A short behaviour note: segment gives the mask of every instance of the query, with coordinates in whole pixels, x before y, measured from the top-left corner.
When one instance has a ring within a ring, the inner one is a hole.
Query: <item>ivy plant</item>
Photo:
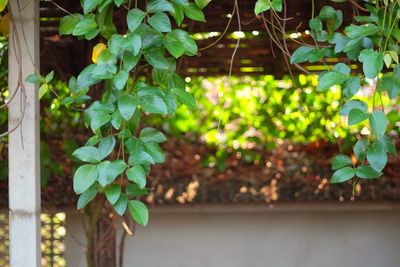
[[[397,155],[396,148],[392,140],[387,134],[388,120],[382,99],[387,97],[392,100],[396,99],[400,90],[400,68],[398,54],[400,50],[400,31],[399,26],[400,10],[399,1],[367,1],[362,8],[365,15],[354,17],[354,21],[348,25],[343,25],[343,14],[341,10],[337,10],[330,6],[324,6],[320,11],[319,15],[313,18],[309,22],[311,37],[315,40],[315,45],[305,45],[298,48],[291,57],[291,63],[296,63],[324,61],[330,58],[343,58],[343,60],[332,67],[327,66],[327,70],[319,75],[317,91],[327,91],[333,86],[340,86],[342,91],[342,106],[339,115],[347,117],[348,126],[361,125],[368,128],[367,134],[359,135],[359,139],[354,146],[353,151],[355,156],[353,159],[345,155],[337,155],[332,161],[332,169],[335,171],[330,182],[335,183],[345,182],[352,179],[354,187],[360,179],[372,179],[379,178],[388,161],[388,154]],[[372,106],[358,98],[363,84],[370,82],[374,85],[371,94]],[[361,66],[361,71],[358,70],[357,66]],[[345,1],[332,1],[336,2],[347,2]]]
[[[85,145],[75,150],[72,155],[84,163],[74,172],[73,187],[78,196],[78,209],[85,208],[99,193],[104,195],[117,214],[122,215],[127,211],[138,224],[147,225],[149,216],[147,206],[137,198],[148,194],[146,179],[152,165],[162,163],[166,158],[159,144],[167,140],[164,134],[156,129],[144,126],[141,117],[151,115],[166,118],[174,116],[179,104],[184,104],[192,108],[196,107],[194,97],[186,91],[185,80],[176,73],[176,61],[183,56],[195,56],[198,50],[196,43],[188,32],[180,28],[185,18],[202,22],[206,21],[202,10],[210,0],[197,0],[193,2],[186,0],[149,0],[143,8],[129,0],[81,0],[83,14],[76,13],[65,16],[60,23],[60,35],[73,35],[80,39],[93,40],[101,40],[93,48],[92,59],[93,63],[84,68],[77,77],[72,77],[69,82],[70,95],[63,100],[64,104],[70,106],[84,107],[85,122],[93,134],[87,141]],[[54,75],[51,73],[44,77],[35,74],[26,78],[30,82],[41,83],[41,91],[48,91],[48,84]],[[126,16],[126,32],[119,32],[113,22],[114,13],[121,12]],[[100,98],[92,99],[89,92],[95,88],[100,91]]]

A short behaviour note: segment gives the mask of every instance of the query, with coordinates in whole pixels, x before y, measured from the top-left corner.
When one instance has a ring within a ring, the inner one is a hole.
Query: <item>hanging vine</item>
[[[73,155],[85,163],[76,170],[74,177],[74,191],[80,195],[77,208],[82,209],[100,193],[104,193],[109,203],[120,216],[128,210],[135,221],[144,226],[148,221],[147,206],[136,198],[148,193],[146,186],[146,177],[152,165],[163,162],[165,158],[159,144],[165,141],[166,137],[156,129],[144,127],[141,122],[142,117],[151,114],[159,116],[173,116],[179,103],[195,109],[195,99],[185,89],[185,82],[176,72],[176,60],[182,56],[195,56],[198,51],[197,45],[189,33],[180,28],[185,17],[197,21],[205,22],[202,10],[210,1],[198,0],[191,2],[184,0],[150,0],[141,8],[137,1],[119,0],[81,0],[83,14],[70,14],[63,18],[60,25],[60,34],[91,40],[97,37],[105,41],[94,46],[92,57],[93,63],[85,68],[76,78],[72,77],[69,82],[71,95],[63,100],[64,104],[71,106],[85,106],[85,122],[94,134],[84,146],[76,150]],[[301,46],[291,54],[285,41],[291,37],[286,32],[287,6],[285,0],[258,0],[255,5],[254,14],[262,20],[271,40],[282,51],[286,61],[306,71],[300,64],[307,62],[326,62],[331,58],[343,60],[332,67],[325,64],[327,70],[319,74],[317,91],[322,92],[339,85],[342,93],[342,104],[340,115],[345,116],[349,126],[360,124],[369,128],[368,134],[358,134],[358,140],[354,147],[355,159],[345,155],[337,155],[332,162],[333,175],[331,182],[336,183],[352,180],[354,188],[359,179],[374,179],[380,177],[388,159],[388,153],[397,154],[395,145],[387,133],[388,120],[383,103],[384,98],[395,100],[400,89],[399,47],[400,33],[398,26],[400,15],[399,0],[363,1],[330,0],[337,3],[349,2],[358,14],[350,25],[343,25],[343,12],[330,6],[324,6],[317,16],[313,0],[309,26],[313,44],[291,38]],[[53,72],[44,77],[36,74],[27,77],[28,81],[42,83],[40,96],[50,89],[47,85],[52,79]],[[373,83],[372,106],[358,97],[364,83]],[[126,32],[118,32],[113,22],[116,12],[126,18]],[[101,97],[86,108],[86,102],[90,100],[89,88],[97,84]],[[173,27],[170,18],[175,20],[177,27]],[[147,69],[151,69],[151,75],[145,75]],[[358,65],[362,66],[362,73],[357,70]],[[235,1],[235,11],[239,7]]]
[[[383,98],[390,98],[393,102],[397,98],[400,88],[400,68],[398,54],[400,50],[400,36],[399,21],[400,15],[399,0],[382,0],[358,2],[343,0],[330,0],[339,3],[350,2],[358,14],[350,25],[343,25],[343,11],[335,9],[331,6],[324,6],[315,17],[315,5],[313,0],[312,18],[309,22],[310,32],[314,44],[303,43],[290,57],[290,63],[295,64],[306,62],[314,63],[320,61],[324,62],[331,58],[343,58],[343,60],[320,74],[318,80],[317,92],[322,92],[328,90],[334,86],[340,86],[342,91],[342,106],[339,113],[347,118],[347,122],[349,126],[360,124],[364,126],[368,120],[369,131],[365,134],[359,134],[359,139],[353,149],[355,160],[346,155],[337,155],[332,161],[332,169],[335,171],[330,182],[335,183],[345,182],[352,179],[354,189],[360,179],[372,179],[379,178],[388,160],[388,153],[397,155],[396,148],[392,140],[387,134],[388,119],[384,107]],[[285,33],[285,28],[279,23],[287,18],[280,19],[276,12],[280,12],[285,4],[280,0],[258,0],[254,10],[257,15],[268,10],[273,14],[275,19],[278,23],[278,29]],[[366,102],[359,99],[358,94],[365,83],[373,83],[373,90],[371,97],[371,106]],[[275,41],[283,51],[287,53],[287,47]],[[362,65],[362,72],[358,72],[354,64]]]
[[[137,198],[148,193],[146,186],[146,177],[152,165],[164,162],[165,156],[159,144],[167,140],[164,134],[154,128],[144,127],[141,122],[143,116],[152,115],[167,117],[173,116],[179,104],[184,104],[191,108],[196,108],[194,97],[185,90],[185,81],[176,72],[176,60],[183,56],[195,56],[199,49],[189,33],[180,28],[185,17],[197,21],[205,22],[202,9],[208,4],[208,0],[198,0],[191,2],[184,0],[150,0],[142,7],[138,5],[138,1],[118,0],[82,0],[83,14],[69,14],[60,21],[60,35],[72,35],[82,39],[91,40],[97,37],[105,41],[94,46],[92,56],[93,63],[86,67],[76,78],[72,77],[69,82],[70,96],[63,100],[64,104],[71,106],[86,106],[90,99],[89,92],[94,85],[99,84],[96,89],[101,90],[99,99],[91,103],[84,111],[85,122],[93,134],[83,147],[78,148],[72,155],[84,162],[74,173],[73,188],[79,196],[78,209],[82,209],[100,193],[104,193],[107,200],[117,214],[122,215],[128,210],[133,219],[141,225],[147,225],[149,216],[147,206]],[[41,96],[48,90],[48,84],[54,75],[50,73],[45,77],[35,74],[28,77],[28,81],[41,83]],[[112,20],[117,12],[121,16],[125,16],[127,30],[119,33]],[[173,27],[169,17],[174,19],[177,27]],[[151,75],[146,75],[146,71],[151,70]]]

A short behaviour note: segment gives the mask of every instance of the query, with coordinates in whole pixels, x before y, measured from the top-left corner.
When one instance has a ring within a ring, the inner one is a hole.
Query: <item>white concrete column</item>
[[[10,23],[9,49],[9,81],[10,97],[17,90],[16,96],[10,101],[9,110],[9,130],[15,128],[23,117],[22,122],[17,129],[9,135],[9,216],[10,262],[11,267],[40,267],[41,256],[40,249],[40,160],[39,120],[40,116],[39,110],[38,87],[23,81],[26,77],[39,69],[39,0],[10,0],[9,5],[13,22]]]

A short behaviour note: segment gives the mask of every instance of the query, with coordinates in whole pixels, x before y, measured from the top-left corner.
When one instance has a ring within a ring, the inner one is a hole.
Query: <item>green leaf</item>
[[[397,155],[397,150],[395,145],[392,139],[388,136],[384,135],[376,142],[378,142],[385,148],[386,152],[391,153],[394,155]]]
[[[346,75],[350,75],[351,71],[351,68],[347,65],[343,63],[339,63],[335,65],[333,69],[335,71]]]
[[[124,119],[124,120],[128,121],[133,115],[136,109],[138,102],[138,98],[132,95],[122,95],[118,100],[118,108],[121,115]]]
[[[99,156],[100,160],[104,159],[105,158],[114,150],[115,144],[116,142],[114,137],[112,136],[107,136],[109,137],[102,138],[100,141],[98,149]]]
[[[336,15],[331,18],[327,18],[326,25],[327,23],[327,28],[330,34],[339,29],[343,22],[343,12],[340,10],[336,10],[335,14]]]
[[[144,188],[146,185],[146,175],[144,169],[139,165],[137,165],[127,170],[126,173],[128,179],[136,183],[140,188]]]
[[[140,52],[141,47],[142,45],[142,41],[140,35],[135,33],[129,33],[125,39],[125,44],[124,44],[128,49],[130,51],[134,53],[134,55],[138,55]]]
[[[134,154],[129,157],[129,164],[132,165],[152,164],[155,164],[155,162],[151,155],[144,151],[141,151],[140,153]]]
[[[313,47],[305,46],[301,46],[293,53],[290,59],[291,64],[295,64],[304,62],[308,60],[310,55],[314,49]]]
[[[121,186],[118,184],[113,184],[106,188],[106,189],[104,192],[106,195],[108,202],[109,202],[114,205],[118,200],[121,195]]]
[[[280,12],[282,11],[282,0],[258,0],[256,3],[254,10],[254,13],[257,15],[268,10],[272,7],[275,11]]]
[[[77,209],[82,209],[89,203],[94,199],[97,194],[97,187],[94,185],[92,185],[92,186],[80,195],[78,201],[77,205]]]
[[[139,139],[135,137],[133,137],[127,140],[129,141],[126,142],[126,146],[130,155],[136,155],[143,151],[143,146],[144,146],[143,142]]]
[[[121,126],[123,119],[119,111],[120,110],[116,110],[112,115],[112,118],[111,123],[115,129],[119,130]]]
[[[132,32],[136,30],[142,22],[145,17],[146,17],[146,13],[139,9],[135,8],[130,10],[127,15],[127,24],[130,31]]]
[[[98,175],[98,171],[96,166],[95,165],[87,164],[88,165],[83,165],[79,167],[76,171],[74,175],[73,181],[73,185],[74,191],[78,194],[80,194],[87,190],[88,188],[96,182]]]
[[[211,1],[212,0],[195,0],[195,2],[200,9],[204,9]]]
[[[178,29],[179,30],[174,30],[166,35],[165,38],[164,44],[166,48],[170,53],[172,55],[176,58],[177,58],[185,54],[189,56],[193,56],[197,54],[198,50],[197,44],[196,43],[190,35],[185,31]]]
[[[157,49],[158,50],[152,50],[147,52],[144,56],[146,60],[150,65],[154,67],[154,68],[167,70],[171,68],[171,66],[170,62],[166,59],[161,51]]]
[[[202,22],[206,22],[204,15],[204,14],[201,9],[199,9],[197,5],[193,3],[189,3],[189,5],[187,6],[183,6],[183,8],[185,15],[189,18],[193,20]]]
[[[95,69],[96,65],[94,64],[87,66],[78,76],[77,81],[77,89],[82,91],[91,86],[99,82],[99,80],[94,78],[93,77],[93,70]]]
[[[314,18],[309,21],[309,25],[311,29],[317,31],[321,31],[323,28],[322,21],[318,18]]]
[[[346,155],[336,155],[332,160],[332,168],[333,170],[337,170],[342,168],[346,166],[352,165],[352,161],[350,157]]]
[[[161,90],[157,88],[149,87],[146,87],[139,89],[138,93],[140,98],[143,103],[143,105],[142,106],[145,112],[153,113],[158,114],[167,114],[168,112],[168,108],[163,98],[164,97]]]
[[[382,69],[383,67],[383,54],[384,53],[375,51],[372,49],[366,49],[362,50],[358,58],[361,63],[362,61],[363,65],[363,71],[366,77],[372,79],[376,78]]]
[[[360,83],[360,79],[357,75],[357,77],[352,77],[346,80],[344,84],[343,85],[343,93],[344,97],[348,99],[354,96],[359,90],[361,86]]]
[[[343,106],[342,106],[339,112],[340,115],[343,116],[348,116],[350,111],[353,109],[359,109],[365,112],[367,112],[368,108],[368,104],[360,100],[356,99],[346,102]]]
[[[373,132],[377,137],[378,139],[382,137],[386,131],[388,122],[386,116],[384,112],[379,110],[375,110],[370,116],[370,125]]]
[[[385,148],[381,143],[377,142],[368,147],[367,152],[367,159],[369,163],[374,170],[379,172],[382,171],[385,166],[387,162],[387,154]]]
[[[83,146],[85,147],[81,147],[74,151],[72,155],[82,161],[92,163],[98,163],[101,159],[99,154],[99,150],[95,147],[91,146]]]
[[[195,109],[197,108],[196,101],[193,95],[190,93],[186,91],[181,89],[177,89],[173,88],[172,91],[180,102],[185,105],[194,110]]]
[[[319,76],[318,81],[317,91],[324,91],[337,84],[341,84],[347,80],[348,76],[342,73],[335,71],[331,71],[322,74]]]
[[[351,110],[350,110],[348,118],[348,125],[351,126],[359,123],[369,118],[369,114],[359,109],[353,109]]]
[[[45,81],[45,83],[49,83],[53,80],[54,76],[54,71],[49,72],[47,75],[46,75],[44,79]]]
[[[99,174],[98,178],[98,182],[104,187],[114,182],[117,177],[126,169],[126,165],[124,161],[120,160],[117,160],[112,162],[106,161],[105,161],[101,163],[97,166]]]
[[[344,168],[337,170],[333,175],[331,179],[331,183],[339,183],[344,182],[354,177],[355,175],[355,169],[354,169],[350,167],[344,167]]]
[[[89,14],[82,17],[76,25],[72,33],[75,36],[79,36],[84,35],[96,29],[97,28],[97,24],[95,20],[95,18],[93,14]]]
[[[364,160],[366,156],[366,152],[368,148],[369,144],[367,140],[358,140],[353,149],[355,155],[358,161],[364,161]]]
[[[393,99],[397,97],[400,90],[400,79],[393,73],[386,73],[378,80],[377,87],[376,87],[378,91],[387,91],[390,98]]]
[[[82,15],[78,14],[71,14],[73,15],[68,15],[63,17],[60,22],[59,31],[60,35],[67,35],[72,34],[75,27],[80,20],[80,19]]]
[[[125,0],[114,0],[115,5],[118,7],[119,7],[124,3],[127,1]]]
[[[49,91],[49,85],[45,83],[41,85],[39,89],[38,95],[39,99],[42,99],[45,94]]]
[[[86,14],[93,11],[102,1],[103,0],[82,0],[83,2],[82,6],[85,14]]]
[[[372,179],[379,178],[383,174],[382,172],[378,172],[374,170],[371,166],[358,166],[356,170],[356,176],[363,179]]]
[[[0,0],[0,12],[4,11],[4,10],[6,7],[8,3],[8,0]]]
[[[351,24],[352,25],[346,27],[345,30],[345,32],[349,38],[354,39],[361,37],[366,37],[370,35],[377,33],[380,29],[381,28],[373,24],[365,24],[358,26]]]
[[[140,139],[144,142],[150,142],[161,143],[166,141],[167,139],[164,134],[157,130],[156,129],[147,127],[147,128],[142,129],[140,133]]]
[[[165,160],[165,155],[160,146],[156,143],[145,143],[144,146],[145,146],[144,150],[152,157],[155,163],[163,163]]]
[[[329,18],[335,18],[336,16],[336,11],[333,7],[329,6],[324,6],[321,10],[319,15],[319,19],[320,18],[324,20],[328,19]]]
[[[384,62],[387,68],[391,68],[390,67],[392,63],[392,56],[388,53],[387,52],[384,56]]]
[[[135,197],[140,196],[147,195],[149,193],[147,189],[145,188],[138,188],[140,187],[136,184],[129,184],[126,188],[126,193],[127,195]]]
[[[180,27],[184,19],[184,12],[182,6],[175,3],[172,3],[174,10],[171,14],[174,18],[177,25]]]
[[[171,30],[171,24],[168,16],[164,13],[155,13],[148,21],[149,25],[150,25],[155,29],[158,31],[163,32],[170,32]]]
[[[106,124],[111,121],[111,116],[109,112],[104,110],[88,110],[87,112],[90,118],[90,126],[93,132],[94,132],[102,126]]]
[[[172,4],[165,0],[152,0],[148,2],[147,7],[147,12],[151,13],[162,12],[174,12],[174,8],[173,8]]]
[[[127,82],[129,74],[127,71],[123,70],[122,70],[115,76],[114,76],[112,80],[116,89],[118,90],[122,90],[125,86]]]
[[[28,76],[25,79],[26,82],[34,84],[39,84],[43,82],[44,82],[44,78],[41,75],[37,74],[32,74]]]
[[[114,209],[118,215],[119,214],[121,216],[125,213],[128,203],[128,197],[126,195],[122,194],[118,200],[114,205]]]
[[[128,51],[126,51],[123,55],[123,66],[126,71],[130,71],[131,70],[136,66],[139,61],[141,57],[141,55],[140,53],[137,55],[136,56],[132,53]]]
[[[331,38],[330,36],[329,43],[334,44],[335,44],[334,52],[337,53],[339,53],[343,51],[350,39],[342,34],[336,32],[336,34],[335,32]]]
[[[134,200],[130,200],[128,205],[129,211],[133,219],[139,224],[143,226],[146,226],[148,223],[149,215],[148,210],[145,204],[140,201]]]

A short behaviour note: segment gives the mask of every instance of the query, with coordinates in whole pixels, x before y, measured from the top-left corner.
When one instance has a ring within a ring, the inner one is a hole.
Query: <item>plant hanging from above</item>
[[[72,155],[84,162],[75,172],[73,182],[74,191],[79,194],[78,209],[82,209],[100,193],[104,193],[108,202],[120,216],[128,210],[134,220],[141,225],[148,225],[148,207],[137,198],[148,193],[146,186],[146,177],[152,165],[164,162],[165,156],[159,144],[167,140],[163,133],[153,128],[144,127],[141,122],[142,115],[173,116],[179,104],[184,104],[193,109],[196,108],[194,97],[185,90],[185,82],[176,72],[176,60],[183,56],[193,56],[197,54],[198,48],[190,34],[179,27],[185,18],[202,22],[206,21],[202,10],[210,1],[198,0],[191,2],[184,0],[149,0],[143,9],[139,8],[137,1],[119,0],[81,0],[84,14],[69,14],[60,21],[60,35],[72,35],[82,39],[92,40],[97,37],[106,40],[94,46],[92,56],[93,63],[85,68],[76,78],[72,77],[69,82],[70,96],[63,100],[64,104],[81,106],[91,99],[89,92],[91,87],[98,84],[97,90],[101,90],[101,97],[89,105],[84,112],[85,122],[94,134],[84,146],[77,149]],[[53,73],[45,77],[35,74],[28,77],[28,81],[41,83],[42,96],[48,89],[47,85],[52,79]],[[113,17],[116,12],[126,15],[127,32],[118,32],[113,22]],[[144,75],[143,69],[151,70],[151,77]],[[169,18],[174,19],[178,27],[174,28]]]
[[[343,26],[343,12],[330,6],[324,6],[316,17],[312,9],[313,18],[309,21],[310,34],[315,44],[302,44],[290,57],[290,63],[295,64],[306,62],[314,63],[320,61],[325,62],[330,58],[336,59],[341,57],[341,62],[332,67],[326,66],[327,70],[319,74],[317,92],[327,91],[334,86],[340,86],[342,91],[342,106],[339,115],[347,117],[348,126],[356,125],[369,126],[369,134],[362,135],[354,146],[355,160],[346,155],[337,155],[332,162],[332,168],[334,172],[331,183],[339,183],[353,179],[353,189],[357,184],[359,179],[372,179],[379,178],[388,160],[388,153],[397,155],[396,148],[392,140],[387,134],[388,121],[383,102],[384,97],[396,101],[400,88],[400,68],[398,54],[400,50],[400,31],[399,27],[400,9],[400,1],[366,1],[362,6],[354,1],[338,0],[330,0],[337,3],[350,2],[358,12],[364,13],[354,17],[354,21],[349,25]],[[282,11],[282,0],[259,0],[256,5],[255,11],[256,15],[268,10],[275,13]],[[373,81],[374,87],[371,97],[372,106],[358,98],[362,84]],[[356,71],[354,64],[362,65],[362,73]]]

